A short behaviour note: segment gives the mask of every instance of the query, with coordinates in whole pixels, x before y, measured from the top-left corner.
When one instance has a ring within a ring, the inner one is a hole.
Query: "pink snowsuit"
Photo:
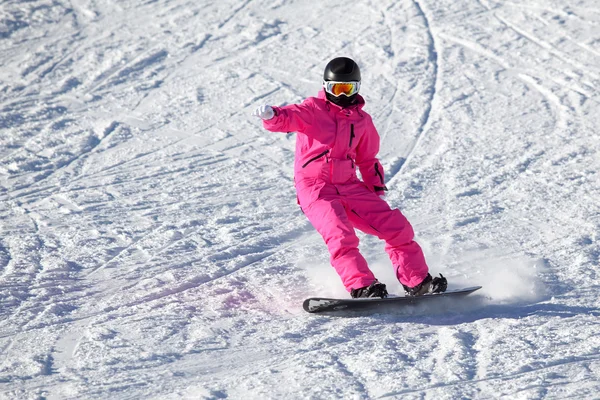
[[[354,228],[378,237],[386,242],[385,249],[396,269],[396,276],[402,284],[413,287],[421,283],[429,271],[420,246],[413,240],[414,234],[412,227],[403,214],[397,209],[392,209],[377,193],[385,191],[383,167],[376,157],[379,151],[380,139],[369,114],[363,111],[364,99],[359,95],[357,104],[344,109],[328,101],[322,89],[317,97],[309,97],[301,103],[273,108],[276,116],[262,123],[267,130],[277,132],[298,131],[295,154],[294,179],[299,205],[311,223],[322,236],[330,252],[332,265],[339,275],[348,291],[370,285],[376,279],[358,249],[359,241]],[[356,165],[360,170],[362,181],[356,176]]]

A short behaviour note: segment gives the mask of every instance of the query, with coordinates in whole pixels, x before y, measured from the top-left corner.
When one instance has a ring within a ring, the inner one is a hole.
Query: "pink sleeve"
[[[380,137],[371,120],[364,135],[358,144],[356,158],[356,163],[361,173],[364,183],[374,192],[380,192],[387,191],[384,181],[384,172],[383,167],[377,158],[380,145]]]
[[[312,123],[313,117],[313,111],[308,99],[300,104],[294,104],[281,107],[273,106],[273,108],[275,115],[272,119],[263,121],[264,128],[273,132],[301,132],[305,133]]]

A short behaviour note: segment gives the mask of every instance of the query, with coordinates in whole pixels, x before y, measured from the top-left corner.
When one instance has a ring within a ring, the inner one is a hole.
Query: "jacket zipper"
[[[379,164],[377,163],[375,163],[375,170],[376,174],[379,178],[381,182],[382,185],[384,185],[384,182],[383,177],[379,169]]]
[[[309,164],[314,161],[322,157],[328,153],[329,153],[329,150],[327,150],[310,159],[305,163],[302,166],[302,168],[304,168]]]
[[[352,147],[352,143],[355,136],[354,129],[354,124],[351,124],[351,128],[350,137],[349,147]]]
[[[355,168],[354,160],[352,158],[348,153],[347,158],[347,159],[351,161],[352,168]]]

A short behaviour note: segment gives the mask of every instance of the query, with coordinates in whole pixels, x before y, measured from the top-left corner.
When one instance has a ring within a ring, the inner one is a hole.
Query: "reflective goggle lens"
[[[358,92],[360,86],[360,82],[334,82],[328,81],[330,82],[325,82],[325,88],[327,92],[337,97],[343,94],[350,96]]]
[[[355,85],[348,83],[338,83],[340,84],[336,84],[332,85],[331,90],[332,94],[338,96],[342,94],[346,94],[348,96],[354,93],[355,89]]]

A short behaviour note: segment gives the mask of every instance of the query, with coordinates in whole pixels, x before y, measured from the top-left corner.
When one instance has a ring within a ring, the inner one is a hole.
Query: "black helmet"
[[[325,68],[323,76],[323,81],[336,81],[340,82],[361,81],[361,76],[359,67],[352,59],[344,57],[339,57],[331,60]],[[347,107],[356,103],[358,94],[358,92],[348,97],[346,96],[342,96],[336,97],[326,92],[326,97],[329,101],[342,107]]]
[[[323,77],[324,81],[338,81],[342,82],[357,81],[361,81],[361,76],[359,67],[352,59],[344,57],[339,57],[330,61],[325,68]]]

